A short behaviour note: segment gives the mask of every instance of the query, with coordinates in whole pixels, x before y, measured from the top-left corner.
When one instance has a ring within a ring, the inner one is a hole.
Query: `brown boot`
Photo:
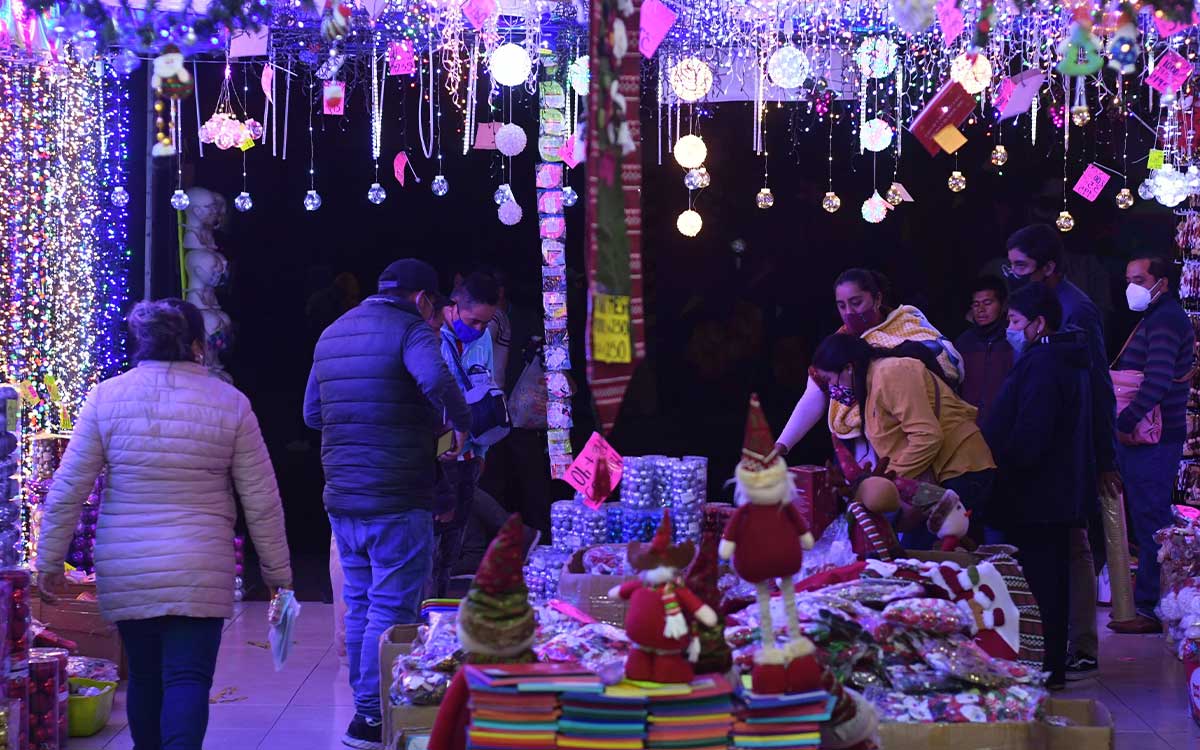
[[[1162,623],[1156,619],[1150,618],[1139,614],[1133,620],[1117,621],[1111,621],[1107,624],[1109,629],[1119,634],[1159,634],[1163,632]]]

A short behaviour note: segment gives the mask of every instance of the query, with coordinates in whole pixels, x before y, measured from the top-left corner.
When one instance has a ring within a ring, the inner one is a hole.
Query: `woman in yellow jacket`
[[[981,515],[991,495],[996,467],[989,448],[975,422],[977,410],[957,396],[942,378],[942,369],[927,347],[909,341],[891,349],[874,347],[856,335],[836,334],[825,339],[814,354],[813,367],[815,379],[833,400],[847,406],[858,406],[863,418],[864,434],[876,456],[889,459],[889,468],[904,477],[935,482],[957,493],[968,509]],[[909,543],[932,543],[932,535],[920,534]]]

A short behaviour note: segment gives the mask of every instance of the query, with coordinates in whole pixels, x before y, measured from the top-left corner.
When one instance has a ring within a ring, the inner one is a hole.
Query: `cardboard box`
[[[48,629],[77,644],[77,655],[110,660],[118,665],[120,677],[125,679],[127,672],[122,644],[116,625],[106,621],[101,614],[98,602],[94,600],[69,599],[67,594],[52,604],[43,602],[37,595],[33,597],[31,609],[33,617],[45,625]]]
[[[392,674],[393,666],[397,658],[410,652],[417,635],[418,624],[394,625],[382,635],[380,641],[380,687],[383,724],[383,750],[404,750],[403,740],[406,733],[431,730],[439,706],[428,706],[392,705],[390,690],[393,680]]]
[[[628,604],[625,600],[608,598],[608,593],[612,588],[621,584],[627,579],[623,576],[592,575],[584,572],[583,556],[587,549],[582,549],[575,552],[565,566],[559,581],[559,593],[558,598],[575,606],[598,621],[624,628],[624,619]]]
[[[985,724],[914,724],[884,723],[879,726],[883,747],[892,750],[1111,750],[1113,743],[1113,721],[1108,709],[1101,703],[1091,700],[1047,699],[1046,714],[1052,716],[1064,716],[1074,721],[1074,726],[1060,727],[1041,722],[1000,722]]]

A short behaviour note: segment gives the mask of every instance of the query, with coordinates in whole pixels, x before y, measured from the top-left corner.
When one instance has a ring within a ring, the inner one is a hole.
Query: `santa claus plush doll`
[[[742,457],[736,469],[736,498],[740,506],[729,520],[719,547],[720,558],[732,561],[735,572],[744,580],[756,586],[763,646],[756,656],[752,676],[753,690],[760,693],[803,692],[819,687],[820,669],[813,655],[813,644],[800,634],[796,610],[794,577],[801,569],[804,550],[812,548],[814,541],[805,521],[794,504],[795,487],[784,459],[774,454],[774,440],[757,396],[751,398]],[[789,640],[784,649],[777,648],[770,611],[771,583],[778,580],[783,597]]]
[[[694,544],[689,541],[676,546],[670,544],[672,536],[669,514],[664,510],[662,521],[651,543],[630,542],[628,549],[628,563],[640,575],[610,591],[610,596],[630,600],[624,622],[627,635],[633,647],[626,660],[626,676],[629,680],[660,683],[690,683],[694,677],[693,664],[699,657],[699,641],[692,634],[691,621],[692,617],[710,628],[718,623],[714,609],[703,603],[680,579],[681,572],[691,563],[694,556]]]
[[[523,578],[524,527],[519,515],[513,514],[490,544],[480,564],[467,596],[460,602],[456,624],[459,641],[466,654],[466,662],[479,664],[514,663],[531,663],[537,660],[531,648],[536,630],[536,620],[528,599],[528,591]],[[465,750],[470,713],[468,707],[470,692],[464,673],[461,669],[454,677],[440,706],[431,734],[429,747],[441,750]]]

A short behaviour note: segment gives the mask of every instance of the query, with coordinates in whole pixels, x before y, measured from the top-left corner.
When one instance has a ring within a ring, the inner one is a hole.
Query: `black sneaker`
[[[1068,658],[1067,665],[1067,681],[1077,681],[1089,678],[1095,676],[1098,672],[1098,662],[1096,658],[1083,655],[1077,654]]]
[[[350,724],[342,741],[344,745],[361,750],[382,750],[383,746],[382,737],[382,721],[356,714]]]
[[[1046,679],[1045,688],[1051,692],[1059,692],[1066,689],[1066,676],[1053,674]]]

